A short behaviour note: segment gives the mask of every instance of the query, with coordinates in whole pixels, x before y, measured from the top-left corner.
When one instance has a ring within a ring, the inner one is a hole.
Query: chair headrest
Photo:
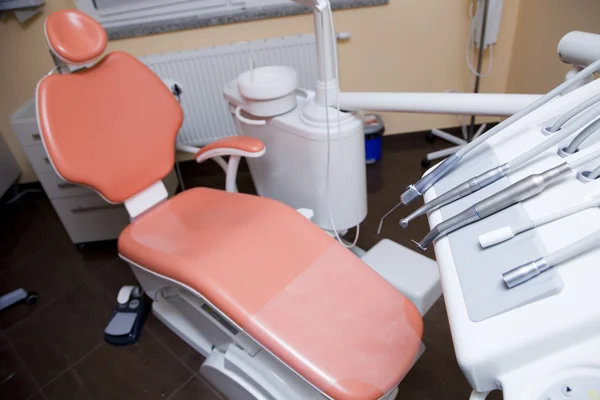
[[[67,64],[76,65],[85,64],[94,60],[104,52],[107,42],[107,35],[105,30],[99,23],[89,16],[76,10],[69,9],[65,9],[53,13],[46,19],[45,26],[45,33],[48,44],[54,54]]]

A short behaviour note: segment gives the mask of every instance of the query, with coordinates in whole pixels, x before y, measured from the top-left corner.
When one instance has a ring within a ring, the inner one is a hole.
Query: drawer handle
[[[70,212],[74,214],[78,214],[102,210],[116,208],[122,206],[119,204],[108,204],[99,206],[83,207],[79,207],[71,209]]]
[[[60,189],[64,189],[75,188],[79,186],[79,185],[66,182],[62,183],[58,183],[57,186]]]
[[[34,134],[32,134],[32,139],[35,141],[40,141],[41,139],[41,138],[40,134],[36,133]]]

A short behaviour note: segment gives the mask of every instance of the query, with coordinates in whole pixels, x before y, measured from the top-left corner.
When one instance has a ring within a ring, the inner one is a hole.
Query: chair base
[[[153,300],[152,311],[156,317],[184,341],[206,358],[199,370],[207,380],[230,400],[324,400],[328,398],[256,342],[215,308],[199,296],[176,282],[148,271],[126,260],[130,265],[145,293]],[[398,392],[396,388],[384,396],[380,400],[393,400]]]

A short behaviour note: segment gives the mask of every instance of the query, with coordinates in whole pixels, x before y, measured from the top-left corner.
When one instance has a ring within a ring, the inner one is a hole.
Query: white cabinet
[[[13,156],[5,142],[2,136],[0,134],[0,198],[4,194],[9,187],[16,181],[20,174],[20,170]]]
[[[86,187],[66,182],[55,173],[43,146],[36,119],[35,104],[32,100],[11,115],[11,125],[46,194],[50,200],[62,223],[73,243],[83,243],[117,238],[122,229],[129,223],[129,215],[122,204],[110,204],[94,191]],[[173,170],[164,180],[167,189],[172,196],[175,191],[179,182]]]

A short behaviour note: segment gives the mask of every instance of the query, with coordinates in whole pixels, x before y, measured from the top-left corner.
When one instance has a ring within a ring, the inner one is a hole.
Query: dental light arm
[[[348,93],[340,92],[339,97],[339,105],[341,109],[352,111],[369,110],[374,111],[388,111],[418,113],[457,114],[495,116],[507,116],[512,115],[524,107],[538,99],[541,95],[501,94],[438,93]],[[315,99],[317,104],[333,106],[336,95],[337,83],[335,71],[335,33],[328,22],[331,11],[328,0],[291,0],[297,3],[312,8],[314,15],[314,21],[318,61],[318,74]]]
[[[390,93],[363,93],[341,92],[340,97],[340,107],[345,110],[354,111],[364,110],[386,112],[429,113],[440,114],[496,116],[511,116],[528,105],[539,99],[542,95],[518,94],[458,93],[428,93],[422,92]]]

